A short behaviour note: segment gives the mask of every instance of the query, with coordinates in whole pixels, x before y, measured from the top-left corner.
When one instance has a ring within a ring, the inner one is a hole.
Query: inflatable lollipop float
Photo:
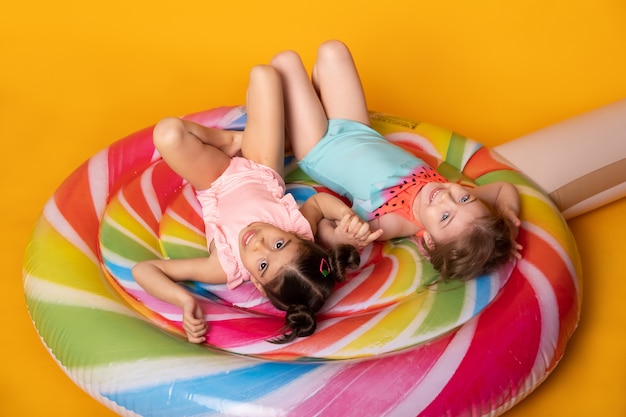
[[[91,396],[122,416],[499,416],[534,390],[557,365],[579,320],[581,300],[581,268],[575,243],[560,211],[540,187],[499,154],[477,142],[436,126],[382,113],[371,113],[372,126],[388,139],[421,156],[451,180],[481,184],[504,180],[515,184],[521,194],[521,226],[518,241],[524,246],[523,259],[474,280],[433,284],[436,274],[411,238],[373,244],[363,252],[360,268],[339,285],[319,316],[318,330],[313,335],[281,346],[266,341],[279,334],[284,318],[249,284],[228,291],[225,286],[186,284],[201,300],[211,329],[206,345],[188,344],[181,328],[182,312],[149,296],[133,281],[130,269],[139,260],[163,257],[177,258],[207,255],[206,242],[198,204],[190,187],[167,167],[153,147],[151,126],[118,141],[85,162],[64,181],[45,206],[33,232],[24,260],[24,285],[27,303],[34,325],[51,355],[68,376]],[[184,117],[203,124],[226,129],[243,129],[246,120],[243,106],[217,108]],[[311,181],[292,161],[286,160],[288,190],[300,201],[326,189]]]

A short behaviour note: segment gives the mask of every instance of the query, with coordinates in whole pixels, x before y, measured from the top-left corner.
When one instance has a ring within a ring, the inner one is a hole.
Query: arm
[[[383,241],[395,238],[413,236],[422,229],[402,216],[392,212],[370,221],[369,224],[372,229],[376,228],[381,229],[384,231],[377,239]]]
[[[301,212],[310,224],[317,241],[324,246],[329,247],[335,246],[338,244],[350,244],[358,248],[364,247],[376,239],[383,233],[381,229],[371,232],[369,224],[360,219],[344,202],[334,196],[327,193],[317,193],[306,201],[301,208]]]
[[[140,262],[133,267],[132,272],[135,281],[151,295],[173,305],[180,307],[183,311],[183,325],[189,341],[195,343],[200,343],[206,340],[205,335],[207,328],[202,311],[195,297],[176,282],[192,280],[208,283],[226,283],[226,276],[216,255],[203,258],[181,259],[171,260],[152,260]]]
[[[515,186],[506,182],[497,182],[478,187],[473,190],[475,196],[484,202],[501,211],[510,222],[518,228],[520,224],[520,221],[518,217],[520,209],[520,203],[519,194]]]
[[[474,191],[475,196],[498,210],[501,211],[506,220],[511,224],[511,236],[514,246],[513,256],[519,260],[521,257],[521,252],[522,247],[519,243],[515,242],[521,223],[519,218],[520,206],[520,201],[519,194],[515,186],[506,182],[497,182],[477,187]]]

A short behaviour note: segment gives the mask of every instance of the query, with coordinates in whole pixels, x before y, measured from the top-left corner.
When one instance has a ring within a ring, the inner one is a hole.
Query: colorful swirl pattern
[[[265,341],[279,331],[283,317],[247,284],[229,292],[225,287],[188,284],[201,300],[211,327],[208,345],[190,345],[182,336],[180,311],[145,294],[133,281],[129,268],[142,258],[206,256],[206,242],[193,191],[163,163],[152,145],[151,128],[130,135],[89,159],[62,184],[44,208],[27,248],[24,267],[24,285],[29,311],[45,346],[74,382],[99,401],[123,416],[288,416],[361,416],[364,408],[372,415],[401,416],[495,416],[503,413],[535,389],[558,363],[578,322],[580,310],[580,266],[574,240],[563,219],[542,191],[480,144],[439,127],[385,114],[371,113],[373,126],[389,139],[408,149],[431,154],[430,163],[451,180],[485,183],[506,180],[518,186],[522,200],[522,225],[518,239],[524,247],[523,260],[465,284],[428,285],[436,275],[411,238],[374,245],[364,253],[361,268],[339,287],[320,316],[319,330],[312,336],[281,347]],[[246,121],[243,107],[223,107],[185,117],[215,127],[242,129]],[[287,160],[289,189],[300,202],[315,192],[326,192]]]

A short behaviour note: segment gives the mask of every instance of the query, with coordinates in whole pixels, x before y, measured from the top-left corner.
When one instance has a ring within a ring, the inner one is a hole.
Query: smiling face
[[[420,191],[419,199],[418,216],[425,229],[424,239],[429,248],[437,242],[446,242],[459,236],[470,227],[477,218],[488,216],[490,211],[484,203],[473,195],[472,190],[455,183],[429,183]]]
[[[299,253],[300,239],[295,234],[288,232],[267,223],[253,223],[242,230],[239,234],[239,246],[241,258],[244,265],[251,274],[251,280],[256,287],[264,294],[263,285],[269,282],[275,278],[284,265],[291,263],[295,257]]]

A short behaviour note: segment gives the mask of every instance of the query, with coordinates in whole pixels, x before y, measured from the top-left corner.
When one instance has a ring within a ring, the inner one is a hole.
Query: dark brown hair
[[[438,281],[455,279],[468,280],[493,271],[499,266],[510,260],[514,249],[511,234],[512,227],[508,220],[500,212],[492,210],[491,215],[476,219],[472,228],[457,238],[441,243],[436,242],[432,248],[424,247],[434,268],[441,274]]]
[[[277,277],[263,286],[267,296],[275,307],[286,312],[285,323],[285,331],[282,336],[269,340],[274,343],[286,343],[298,337],[304,337],[313,334],[317,325],[316,314],[321,308],[334,289],[336,283],[345,280],[347,267],[353,269],[358,267],[360,260],[359,253],[356,248],[350,245],[340,245],[327,251],[313,242],[302,239],[300,254],[293,263],[285,265]]]

